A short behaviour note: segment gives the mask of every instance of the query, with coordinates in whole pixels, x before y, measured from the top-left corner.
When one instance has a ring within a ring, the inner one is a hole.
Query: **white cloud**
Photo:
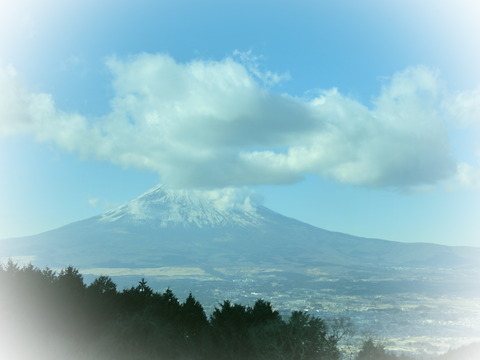
[[[475,126],[480,126],[480,86],[473,90],[459,92],[445,100],[444,104],[446,111],[448,111],[453,121],[460,125],[468,127]]]
[[[31,129],[32,124],[31,120],[24,106],[29,103],[29,95],[21,86],[17,78],[16,70],[10,65],[4,68],[5,69],[0,68],[0,136],[3,136],[23,132]]]
[[[248,71],[264,84],[264,85],[269,86],[273,86],[290,79],[289,73],[279,74],[266,70],[267,71],[261,70],[260,63],[262,57],[253,54],[251,50],[247,51],[243,51],[235,50],[233,54],[235,59],[238,59],[240,63],[246,67]]]
[[[81,151],[91,136],[92,129],[89,125],[87,119],[81,115],[62,112],[56,108],[53,98],[50,94],[40,93],[29,93],[21,84],[13,67],[10,66],[5,69],[0,69],[0,137],[15,134],[32,133],[38,141],[51,141],[70,151]]]
[[[7,80],[0,89],[7,91],[7,103],[1,99],[0,135],[29,130],[41,141],[51,141],[70,151],[77,151],[82,155],[126,166],[157,171],[168,185],[183,187],[218,187],[273,183],[281,184],[299,181],[305,174],[316,174],[359,186],[398,188],[406,188],[429,184],[454,176],[456,165],[453,159],[441,111],[445,105],[444,91],[436,73],[425,67],[410,68],[393,76],[384,86],[370,108],[332,89],[321,92],[316,98],[307,100],[275,92],[264,83],[280,81],[283,76],[261,71],[254,65],[246,65],[230,58],[219,61],[194,61],[180,64],[167,55],[142,54],[126,60],[112,58],[106,63],[112,73],[115,95],[111,102],[111,112],[102,117],[88,119],[78,114],[69,114],[56,109],[52,97],[46,94],[29,94],[22,90],[12,76],[0,73]]]
[[[91,198],[87,200],[88,204],[93,207],[95,208],[99,207],[100,203],[100,199],[96,198]]]
[[[270,169],[277,172],[288,169],[294,174],[313,173],[334,178],[347,183],[365,186],[394,187],[406,187],[435,182],[454,173],[454,163],[449,154],[450,150],[442,119],[437,112],[439,86],[434,73],[427,69],[420,67],[397,74],[374,102],[375,107],[371,110],[359,103],[342,95],[335,90],[327,91],[309,103],[319,123],[316,130],[297,144],[293,138],[286,153],[279,154],[271,151],[248,153],[242,155],[260,169]]]
[[[251,202],[260,203],[258,196],[250,190],[243,188],[228,188],[228,187],[220,190],[200,191],[196,193],[196,195],[205,197],[214,204],[215,207],[221,211],[234,210],[239,210],[243,212],[254,212],[255,210]]]
[[[466,163],[459,163],[457,169],[454,186],[458,183],[462,188],[473,189],[480,189],[480,169],[475,167],[470,164]]]

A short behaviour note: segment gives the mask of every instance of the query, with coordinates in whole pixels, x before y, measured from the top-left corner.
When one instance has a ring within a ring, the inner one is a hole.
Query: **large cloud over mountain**
[[[157,172],[168,185],[184,187],[216,187],[261,184],[284,184],[298,181],[308,174],[315,174],[351,184],[370,187],[405,188],[432,183],[454,176],[457,166],[452,156],[445,124],[446,103],[443,89],[436,73],[427,67],[409,68],[392,76],[369,107],[333,89],[319,91],[315,97],[303,98],[277,93],[262,80],[266,78],[277,81],[282,77],[271,73],[261,73],[244,62],[229,58],[219,61],[193,61],[180,64],[168,55],[141,54],[127,59],[110,58],[106,63],[112,74],[114,94],[109,114],[93,118],[64,112],[56,108],[52,95],[30,93],[20,86],[12,69],[0,71],[0,136],[20,132],[33,133],[38,140],[52,142],[65,149],[77,152],[82,156]]]

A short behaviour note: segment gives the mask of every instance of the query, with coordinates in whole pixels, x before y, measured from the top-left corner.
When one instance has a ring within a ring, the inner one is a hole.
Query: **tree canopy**
[[[75,359],[240,359],[286,359],[293,360],[314,359],[337,360],[339,356],[335,336],[329,335],[325,321],[301,312],[294,312],[288,319],[283,319],[270,303],[260,299],[252,306],[231,303],[227,300],[217,306],[208,318],[201,304],[190,294],[182,303],[169,288],[162,293],[154,291],[142,277],[137,286],[118,291],[112,279],[106,276],[100,276],[87,286],[80,272],[71,265],[57,273],[49,269],[41,270],[31,265],[20,267],[10,261],[0,268],[0,292],[1,338],[0,355],[7,354],[6,358]]]
[[[204,360],[339,360],[341,356],[338,343],[350,330],[349,324],[340,318],[328,326],[324,320],[304,312],[296,311],[283,318],[270,302],[259,299],[251,306],[233,303],[227,300],[217,305],[208,317],[203,307],[191,293],[182,303],[169,287],[163,292],[154,291],[143,277],[136,286],[118,291],[115,282],[108,276],[99,276],[87,286],[79,269],[69,266],[58,273],[48,268],[42,270],[30,264],[22,267],[10,261],[0,267],[0,359],[63,359],[82,360],[87,359],[110,360],[177,359]],[[387,352],[382,344],[371,339],[366,339],[356,354],[354,360],[406,360],[407,356],[398,356]],[[450,352],[438,359],[456,358],[459,353],[475,352],[479,343]]]

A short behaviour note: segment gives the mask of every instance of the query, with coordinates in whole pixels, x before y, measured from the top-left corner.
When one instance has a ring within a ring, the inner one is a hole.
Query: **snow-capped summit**
[[[363,238],[324,230],[284,216],[256,203],[249,192],[235,189],[211,190],[176,190],[159,185],[135,199],[111,211],[46,232],[22,238],[5,239],[1,241],[0,257],[30,258],[38,265],[63,267],[73,263],[82,268],[99,267],[114,267],[142,268],[163,266],[186,267],[197,266],[207,272],[212,269],[251,268],[260,266],[307,276],[324,268],[328,271],[341,268],[349,269],[353,267],[370,268],[375,272],[394,267],[429,266],[464,266],[468,264],[478,264],[480,249],[474,248],[449,247],[432,244],[415,244]]]
[[[169,189],[163,185],[159,185],[143,194],[137,198],[117,208],[107,212],[100,217],[102,222],[111,222],[120,220],[128,223],[143,224],[163,228],[171,226],[195,227],[209,227],[231,225],[253,225],[258,223],[261,217],[258,211],[258,205],[253,202],[250,194],[237,189],[228,188],[220,190],[185,190]]]

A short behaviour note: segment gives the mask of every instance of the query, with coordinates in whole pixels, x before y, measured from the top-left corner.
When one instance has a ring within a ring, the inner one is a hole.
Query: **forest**
[[[248,360],[252,359],[305,360],[315,359],[338,360],[343,357],[338,345],[343,333],[333,328],[323,320],[304,312],[294,311],[287,317],[283,317],[266,301],[258,299],[253,306],[249,306],[223,301],[207,316],[201,304],[190,294],[182,303],[169,288],[162,293],[154,291],[143,278],[137,285],[119,291],[110,277],[100,276],[87,285],[78,269],[70,266],[57,273],[48,268],[40,269],[32,265],[20,266],[10,260],[0,267],[0,359],[97,359],[101,360],[120,359],[179,359]],[[408,358],[387,353],[382,345],[367,338],[353,359],[358,360],[395,360]],[[450,359],[447,354],[441,359]]]

